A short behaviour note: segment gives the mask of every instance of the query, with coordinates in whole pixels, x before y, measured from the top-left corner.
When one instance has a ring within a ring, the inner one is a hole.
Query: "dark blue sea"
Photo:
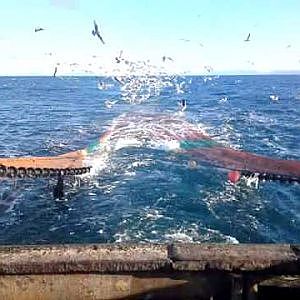
[[[54,200],[52,193],[55,179],[17,179],[0,178],[0,244],[92,243],[123,242],[169,242],[173,241],[194,242],[259,243],[300,243],[300,185],[277,182],[259,182],[258,188],[242,183],[235,185],[228,183],[225,171],[206,164],[189,169],[187,160],[173,153],[151,148],[129,146],[115,151],[101,170],[95,175],[78,180],[71,178],[65,181],[65,199]],[[300,76],[272,76],[195,76],[191,77],[151,76],[123,78],[119,80],[109,77],[0,77],[0,157],[37,156],[52,156],[84,148],[96,139],[123,113],[178,114],[178,100],[187,99],[186,119],[200,126],[216,140],[230,147],[276,158],[300,160]]]

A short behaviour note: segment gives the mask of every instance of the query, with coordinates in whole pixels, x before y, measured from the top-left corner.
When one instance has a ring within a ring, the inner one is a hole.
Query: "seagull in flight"
[[[121,57],[123,53],[123,50],[121,50],[119,56],[117,57],[115,57],[116,62],[119,63],[121,62]]]
[[[123,84],[122,79],[117,77],[118,76],[114,76],[113,79],[116,80],[119,84]]]
[[[39,28],[35,28],[35,32],[37,32],[45,30],[44,28],[38,27]]]
[[[104,45],[105,43],[101,35],[100,34],[98,26],[95,20],[94,21],[94,29],[92,31],[93,36],[97,36]]]
[[[245,40],[243,41],[248,42],[250,41],[250,32]]]
[[[213,71],[213,68],[212,67],[207,65],[208,66],[204,66],[204,69],[209,73]]]
[[[167,59],[170,61],[174,61],[171,57],[163,56],[162,59],[164,63]]]
[[[57,66],[56,65],[54,72],[53,77],[56,77],[57,70]]]

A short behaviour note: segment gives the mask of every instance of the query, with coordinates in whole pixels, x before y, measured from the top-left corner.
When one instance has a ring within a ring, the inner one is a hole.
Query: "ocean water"
[[[204,163],[190,169],[188,160],[168,151],[133,145],[114,151],[106,161],[95,175],[79,179],[69,178],[65,183],[65,200],[53,200],[52,190],[55,183],[54,179],[0,179],[0,244],[90,243],[121,242],[157,242],[161,243],[174,241],[193,242],[263,243],[300,243],[300,185],[275,182],[259,182],[258,188],[247,186],[244,181],[236,185],[228,184],[226,172]],[[116,80],[109,77],[0,77],[0,156],[50,156],[84,148],[106,131],[109,126],[123,113],[139,116],[145,113],[158,116],[162,113],[172,115],[178,114],[178,101],[186,98],[188,105],[183,118],[202,128],[216,140],[230,147],[276,158],[300,160],[300,76],[202,76],[184,77],[158,76],[127,77]]]

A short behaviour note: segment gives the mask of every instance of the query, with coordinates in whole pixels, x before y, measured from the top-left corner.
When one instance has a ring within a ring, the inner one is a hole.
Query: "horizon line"
[[[178,73],[158,74],[123,74],[124,75],[118,74],[112,74],[108,75],[100,74],[99,75],[95,74],[68,74],[68,73],[57,76],[55,77],[110,77],[117,76],[121,77],[125,77],[130,75],[139,76],[162,76],[160,77],[167,76],[204,76],[208,77],[213,76],[263,76],[274,75],[278,76],[282,75],[287,76],[296,75],[300,76],[300,71],[284,71],[280,72],[265,72],[237,73],[226,72],[203,74],[204,73],[194,74],[182,74]],[[53,77],[53,75],[39,74],[13,74],[1,75],[0,73],[0,77]]]

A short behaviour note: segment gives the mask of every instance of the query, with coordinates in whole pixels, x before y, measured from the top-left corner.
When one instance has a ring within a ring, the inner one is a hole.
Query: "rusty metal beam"
[[[216,297],[222,294],[224,300],[224,291],[230,282],[221,276],[205,276],[194,274],[182,274],[181,276],[169,277],[165,274],[155,274],[156,276],[146,273],[143,277],[136,274],[128,275],[86,274],[78,274],[64,275],[60,274],[52,275],[10,275],[0,276],[0,299],[12,300],[15,299],[21,300],[42,299],[52,300],[75,299],[211,299],[217,299]]]
[[[300,275],[300,256],[299,245],[253,245],[247,244],[239,245],[217,244],[179,244],[165,245],[143,244],[91,244],[89,245],[56,245],[34,246],[0,246],[0,299],[135,299],[139,298],[178,299],[256,299],[260,283],[279,275]]]

